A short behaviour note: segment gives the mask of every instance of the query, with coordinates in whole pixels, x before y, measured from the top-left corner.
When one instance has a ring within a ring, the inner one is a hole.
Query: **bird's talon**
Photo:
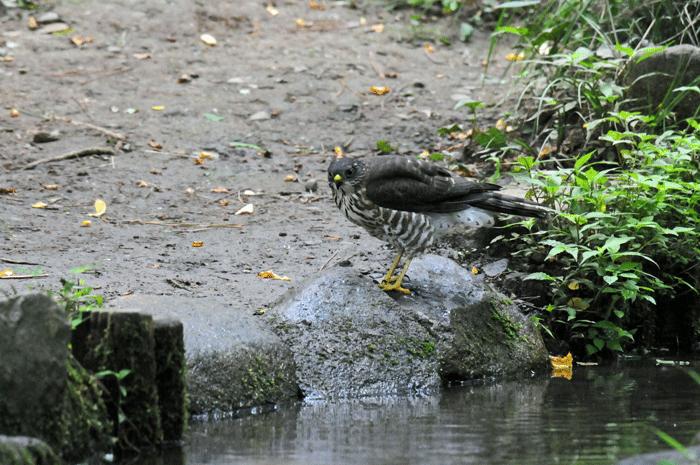
[[[383,290],[387,292],[390,291],[397,291],[407,295],[411,294],[411,290],[404,288],[400,286],[400,283],[392,283],[390,284],[383,280],[382,284],[379,284],[379,287]]]

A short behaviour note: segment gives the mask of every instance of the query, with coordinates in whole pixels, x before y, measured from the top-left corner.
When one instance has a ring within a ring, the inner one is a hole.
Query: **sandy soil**
[[[325,266],[350,265],[378,277],[391,263],[391,251],[341,216],[332,201],[324,172],[337,146],[350,155],[372,155],[378,140],[386,140],[401,153],[415,155],[455,144],[436,133],[436,128],[466,121],[468,111],[452,109],[460,99],[495,101],[508,87],[500,82],[499,60],[482,88],[483,63],[488,53],[488,34],[478,31],[468,44],[457,41],[457,26],[447,17],[422,26],[411,26],[407,20],[414,10],[390,11],[378,0],[352,8],[346,3],[325,1],[325,9],[313,9],[307,0],[276,1],[273,16],[262,1],[239,0],[232,2],[129,0],[93,1],[59,1],[50,8],[74,32],[55,35],[28,28],[29,16],[44,13],[10,9],[0,20],[0,128],[0,244],[0,270],[11,269],[17,275],[39,271],[48,276],[31,280],[0,280],[0,293],[26,290],[26,285],[57,290],[73,268],[93,266],[81,276],[107,300],[130,293],[224,298],[232,310],[252,312],[276,299],[291,286]],[[37,164],[33,169],[24,169],[34,161],[97,148],[105,152]],[[89,217],[97,198],[107,203],[102,217]],[[291,281],[260,279],[258,273],[269,269]],[[380,96],[370,93],[371,86],[388,86],[390,93]],[[218,45],[206,45],[200,35],[212,34]],[[58,140],[43,143],[41,133],[53,133]],[[250,203],[254,213],[237,215],[237,211]],[[71,41],[76,35],[93,40],[79,45]],[[495,109],[485,109],[480,116],[495,118]],[[436,39],[443,35],[453,40],[449,46]],[[39,201],[48,205],[43,209],[31,207]],[[429,43],[435,52],[423,50]]]

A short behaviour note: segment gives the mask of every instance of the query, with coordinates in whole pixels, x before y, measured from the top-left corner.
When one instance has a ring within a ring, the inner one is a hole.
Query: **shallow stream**
[[[652,360],[622,362],[611,366],[575,366],[571,380],[542,376],[519,381],[487,382],[451,387],[434,396],[366,399],[334,403],[320,402],[278,408],[274,411],[242,418],[191,422],[186,445],[180,450],[169,450],[164,457],[143,463],[188,464],[283,464],[287,465],[336,464],[598,464],[612,464],[631,455],[671,448],[655,433],[655,427],[687,446],[700,429],[700,387],[684,370],[699,370],[697,361],[685,366],[659,364]]]

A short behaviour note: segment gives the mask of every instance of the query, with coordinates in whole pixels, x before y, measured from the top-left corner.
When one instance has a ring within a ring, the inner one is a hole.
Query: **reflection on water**
[[[653,425],[687,445],[700,429],[700,387],[680,369],[647,362],[637,362],[608,367],[575,367],[572,381],[542,377],[526,380],[453,387],[433,397],[365,399],[334,403],[321,402],[280,408],[269,413],[237,419],[192,422],[185,447],[151,463],[216,464],[436,464],[612,464],[629,455],[668,448],[648,427]]]

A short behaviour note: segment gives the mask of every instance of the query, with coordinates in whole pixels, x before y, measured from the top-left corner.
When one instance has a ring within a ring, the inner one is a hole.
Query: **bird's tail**
[[[475,199],[470,199],[470,204],[475,207],[497,213],[509,214],[521,216],[543,218],[549,213],[547,208],[535,202],[525,199],[494,192],[485,192]]]

